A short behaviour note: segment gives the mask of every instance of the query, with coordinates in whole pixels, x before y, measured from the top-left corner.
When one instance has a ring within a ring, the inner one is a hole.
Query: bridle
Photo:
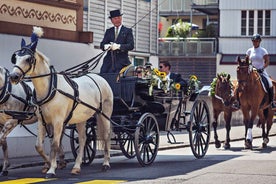
[[[15,65],[12,67],[18,68],[22,74],[22,78],[24,78],[26,74],[27,73],[33,68],[34,71],[36,64],[35,52],[31,49],[30,48],[25,46],[26,47],[23,47],[19,50],[14,52],[13,56],[12,54],[11,62]],[[19,56],[30,55],[30,57],[25,60],[29,65],[29,66],[28,70],[24,71],[22,68],[17,65],[16,64],[16,58],[17,54]]]

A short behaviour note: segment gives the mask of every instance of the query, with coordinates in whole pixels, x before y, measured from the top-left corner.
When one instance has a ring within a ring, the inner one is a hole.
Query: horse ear
[[[21,48],[26,46],[26,43],[24,39],[22,37],[21,44]]]
[[[33,42],[32,42],[30,46],[32,51],[35,52],[37,45],[37,41]]]
[[[231,77],[231,75],[229,73],[227,76],[227,80],[229,81]]]

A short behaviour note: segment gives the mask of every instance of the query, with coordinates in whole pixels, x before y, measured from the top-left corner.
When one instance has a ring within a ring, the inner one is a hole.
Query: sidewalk
[[[185,147],[189,147],[190,143],[189,142],[189,135],[187,131],[184,131],[180,132],[172,132],[175,137],[177,144],[170,144],[168,141],[167,136],[167,132],[160,132],[160,141],[159,150],[171,149]],[[35,156],[37,157],[11,158],[10,161],[11,167],[8,169],[14,169],[19,168],[36,166],[43,165],[42,158],[39,156]],[[231,128],[230,137],[231,141],[243,140],[244,138],[244,130],[245,130],[244,126],[235,126]],[[226,132],[225,128],[219,128],[218,130],[218,134],[219,140],[223,142],[225,139]],[[262,132],[261,128],[257,128],[254,124],[253,131],[253,138],[257,138],[261,137]],[[65,158],[67,162],[73,162],[74,158],[72,153],[69,152],[65,154]],[[123,155],[120,150],[111,150],[111,157],[122,155]],[[270,132],[270,136],[276,136],[276,122],[272,127]],[[214,146],[214,138],[213,129],[211,126],[211,134],[210,145],[208,146]],[[96,155],[96,158],[102,158],[102,155],[98,154],[100,155]],[[173,141],[172,137],[170,137],[170,140]],[[208,150],[207,152],[206,156],[207,154],[208,156]],[[1,162],[2,164],[2,160],[1,158]]]

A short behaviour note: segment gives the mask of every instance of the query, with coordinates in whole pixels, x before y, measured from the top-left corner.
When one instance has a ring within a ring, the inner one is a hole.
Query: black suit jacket
[[[173,81],[173,82],[180,83],[181,87],[182,90],[186,91],[188,87],[188,82],[186,80],[182,79],[181,74],[176,73],[172,73],[171,71],[170,75],[170,79],[174,80]]]
[[[117,73],[124,67],[130,64],[131,63],[129,60],[128,55],[128,51],[133,50],[134,48],[134,40],[132,30],[133,29],[122,26],[116,40],[115,39],[115,32],[114,27],[112,27],[106,30],[104,37],[101,43],[100,42],[100,47],[103,51],[104,49],[104,45],[106,44],[110,44],[110,42],[114,42],[115,43],[120,44],[120,49],[115,51],[109,50],[104,58],[100,73]]]

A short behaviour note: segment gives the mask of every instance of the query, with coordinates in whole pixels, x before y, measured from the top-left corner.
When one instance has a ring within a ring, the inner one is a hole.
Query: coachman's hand
[[[105,51],[110,49],[111,48],[111,44],[106,44],[105,43],[104,48]]]

